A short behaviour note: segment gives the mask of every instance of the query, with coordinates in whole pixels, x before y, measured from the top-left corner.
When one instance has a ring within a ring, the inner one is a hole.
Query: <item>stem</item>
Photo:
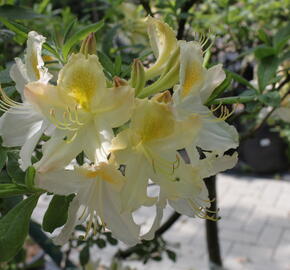
[[[217,221],[207,220],[206,221],[206,234],[208,253],[210,263],[212,263],[216,266],[222,267],[222,260],[220,252],[219,240],[218,229],[218,225]],[[212,200],[211,205],[209,209],[208,215],[212,215],[212,211],[216,212],[217,210],[217,203],[216,182],[216,176],[212,176],[210,177],[205,179],[204,181],[207,187],[209,194],[209,199]]]
[[[253,95],[249,96],[236,96],[232,97],[218,98],[210,102],[208,105],[219,104],[229,104],[242,103],[246,103],[250,101],[256,101],[257,99],[257,97]]]
[[[179,40],[181,40],[183,37],[185,28],[186,20],[188,19],[184,18],[181,18],[179,21],[178,25],[177,38]],[[181,13],[187,13],[192,6],[200,0],[188,0],[190,1],[186,1],[181,8]]]
[[[62,261],[63,255],[59,247],[55,246],[51,240],[42,232],[41,227],[37,222],[31,221],[30,224],[29,230],[29,234],[34,241],[40,246],[47,255],[49,255],[52,260],[59,266],[60,266]],[[76,267],[72,262],[68,260],[67,265],[68,266],[72,268],[76,268]]]
[[[150,1],[148,0],[140,0],[140,4],[142,5],[144,9],[147,13],[147,15],[149,15],[153,17],[154,17],[154,15],[151,9],[150,5]]]

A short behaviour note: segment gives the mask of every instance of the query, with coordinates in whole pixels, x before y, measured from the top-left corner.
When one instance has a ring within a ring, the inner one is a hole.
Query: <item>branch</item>
[[[147,15],[151,15],[150,16],[154,17],[154,15],[151,9],[150,4],[150,0],[140,0],[140,4],[142,5],[144,9],[147,13]]]
[[[185,27],[186,21],[187,19],[183,17],[179,20],[178,26],[177,37],[178,41],[179,40],[183,38]],[[182,5],[181,10],[181,14],[183,13],[187,13],[192,6],[200,0],[188,0]]]
[[[165,222],[155,233],[155,239],[159,237],[169,229],[170,229],[173,224],[178,220],[181,215],[180,213],[174,212]],[[138,250],[138,245],[137,245],[135,246],[134,246],[125,250],[119,250],[115,255],[115,257],[125,259]]]
[[[207,247],[208,251],[209,261],[216,266],[222,267],[222,261],[219,242],[218,227],[218,222],[207,219],[206,220],[206,231]],[[213,212],[217,212],[217,203],[216,182],[216,176],[212,176],[210,177],[205,179],[204,181],[207,187],[209,194],[209,199],[212,200],[210,208],[208,208],[208,215],[212,215]]]
[[[247,133],[247,134],[241,136],[240,141],[251,137],[264,126],[269,118],[272,114],[277,108],[278,107],[273,107],[267,114],[261,122]],[[284,85],[290,81],[290,76],[288,76],[278,87],[275,91],[279,91]],[[288,89],[288,90],[281,98],[281,102],[285,99],[290,92],[290,89]]]

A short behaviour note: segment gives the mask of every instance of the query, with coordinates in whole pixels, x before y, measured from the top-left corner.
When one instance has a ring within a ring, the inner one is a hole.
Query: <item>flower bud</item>
[[[119,87],[128,85],[127,81],[124,80],[119,77],[115,76],[113,80],[114,80],[114,85],[115,87]]]
[[[97,46],[95,37],[94,33],[90,33],[83,41],[80,50],[81,53],[87,56],[88,55],[96,54]]]
[[[146,82],[145,78],[145,74],[144,67],[142,63],[139,59],[134,59],[133,65],[132,66],[131,79],[130,83],[133,88],[135,88],[135,94],[136,96],[142,91],[144,87]]]
[[[174,86],[179,80],[180,58],[180,52],[179,48],[176,48],[174,52],[172,54],[161,75],[158,79],[157,81],[146,87],[140,92],[138,96],[139,98],[143,98],[148,97],[148,96],[168,89]]]
[[[172,102],[172,97],[170,91],[167,90],[161,93],[157,93],[153,98],[152,96],[152,100],[154,100],[158,102],[159,103],[163,103],[168,104]]]

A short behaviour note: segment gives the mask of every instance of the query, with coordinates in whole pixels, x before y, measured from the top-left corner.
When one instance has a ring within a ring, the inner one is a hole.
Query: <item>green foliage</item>
[[[63,46],[62,51],[64,59],[66,60],[70,51],[74,45],[84,39],[88,34],[92,32],[96,32],[102,28],[105,22],[101,21],[100,22],[93,24],[87,26],[83,28],[76,33],[67,40]]]
[[[258,71],[257,73],[258,77],[259,89],[262,93],[264,91],[266,87],[276,74],[277,69],[280,61],[279,60],[277,57],[278,56],[268,56],[266,57],[261,59],[258,65]]]
[[[4,5],[0,6],[0,17],[3,17],[9,20],[32,20],[36,18],[40,18],[44,16],[43,15],[35,13],[30,9],[18,6],[10,5]]]
[[[12,257],[16,255],[21,248],[27,235],[29,226],[30,218],[31,214],[37,203],[39,195],[36,194],[24,200],[11,210],[5,216],[0,219],[0,262],[9,261]]]
[[[54,195],[52,199],[44,216],[42,226],[45,231],[52,233],[56,228],[60,227],[65,224],[66,220],[67,220],[68,210],[69,205],[72,200],[74,196],[75,195],[66,196]]]
[[[84,266],[88,263],[90,259],[89,246],[84,246],[84,247],[81,251],[79,255],[79,260],[81,265]]]

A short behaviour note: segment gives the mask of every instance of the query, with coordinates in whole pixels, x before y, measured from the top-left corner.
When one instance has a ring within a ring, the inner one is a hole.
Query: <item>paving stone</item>
[[[282,234],[283,231],[281,227],[278,227],[270,225],[266,225],[263,229],[261,234],[258,240],[257,244],[260,246],[264,246],[268,247],[275,248],[277,247],[281,238]]]
[[[272,253],[272,249],[270,248],[262,247],[255,245],[238,243],[234,243],[228,255],[228,257],[236,258],[240,263],[252,263],[263,262],[269,258],[270,258]]]
[[[249,233],[239,230],[231,230],[223,228],[221,228],[220,231],[220,238],[222,239],[231,241],[236,242],[252,244],[256,243],[257,241],[258,236],[254,234]]]

